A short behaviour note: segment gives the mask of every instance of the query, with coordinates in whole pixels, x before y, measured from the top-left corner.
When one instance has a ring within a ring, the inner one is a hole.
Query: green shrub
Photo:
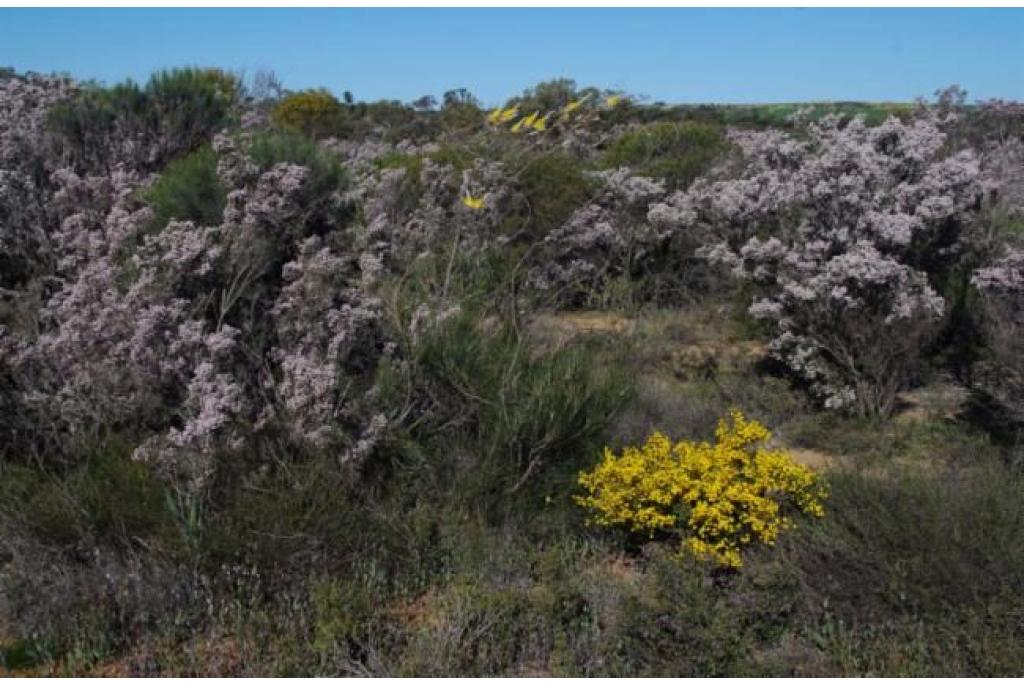
[[[311,597],[315,620],[313,649],[323,657],[333,657],[338,650],[347,655],[362,641],[366,640],[366,631],[380,596],[358,579],[346,579],[346,583],[335,579],[324,579],[312,584]]]
[[[315,195],[343,188],[348,179],[344,168],[335,156],[323,150],[309,137],[296,133],[285,132],[283,133],[268,133],[256,136],[253,140],[248,152],[261,171],[266,171],[276,164],[285,162],[306,166],[311,174],[306,183]]]
[[[220,224],[226,201],[226,192],[217,174],[217,155],[211,147],[204,146],[184,158],[171,162],[152,186],[142,195],[152,208],[155,215],[150,228],[160,230],[172,220],[192,221],[201,226],[211,226]]]
[[[513,233],[523,229],[535,240],[541,239],[568,219],[576,209],[583,205],[593,192],[594,184],[587,176],[581,163],[569,155],[556,152],[547,152],[530,157],[522,166],[517,176],[518,185],[527,200],[524,213],[510,220],[506,230]]]
[[[235,76],[219,69],[184,68],[159,71],[151,76],[145,89],[150,105],[150,117],[154,119],[162,137],[174,142],[174,146],[183,151],[193,150],[208,141],[213,134],[226,125],[232,108],[239,98],[241,84]]]
[[[484,113],[477,98],[465,88],[457,88],[444,93],[442,106],[438,118],[442,129],[447,132],[461,135],[470,134],[483,128],[484,124]]]
[[[604,156],[603,163],[610,168],[628,166],[641,175],[663,178],[674,188],[682,188],[707,171],[711,164],[727,147],[722,128],[716,125],[696,122],[661,122],[648,125],[624,134],[610,145]]]
[[[174,525],[167,508],[164,488],[146,466],[132,460],[128,445],[111,440],[86,451],[77,465],[65,472],[47,472],[31,467],[6,464],[0,477],[0,529],[7,535],[30,535],[39,540],[53,544],[70,544],[86,540],[126,543],[168,533]]]
[[[239,87],[236,78],[218,69],[183,68],[156,72],[143,88],[129,80],[109,88],[88,84],[72,98],[52,108],[48,118],[49,127],[55,135],[59,153],[77,169],[87,171],[104,171],[127,155],[131,163],[145,170],[159,169],[169,160],[192,151],[209,141],[213,134],[227,125],[239,95]]]
[[[477,491],[498,493],[517,489],[524,482],[545,472],[544,487],[554,487],[572,477],[565,469],[581,462],[600,440],[612,416],[628,398],[629,384],[623,373],[602,361],[595,351],[582,344],[543,354],[533,354],[515,328],[493,320],[486,323],[470,313],[462,313],[427,331],[413,346],[414,384],[437,403],[428,422],[416,431],[437,446],[443,480],[474,481]],[[468,469],[459,466],[466,459],[475,466]],[[493,330],[481,331],[481,326],[491,326]]]

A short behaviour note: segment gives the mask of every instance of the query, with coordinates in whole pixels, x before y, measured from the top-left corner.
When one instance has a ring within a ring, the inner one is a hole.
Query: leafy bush
[[[558,227],[572,215],[573,211],[586,201],[593,189],[594,183],[586,176],[583,166],[567,154],[552,152],[536,154],[525,161],[517,175],[518,184],[526,198],[525,213],[511,220],[508,231],[524,230],[534,239],[541,239]]]
[[[627,166],[640,175],[664,178],[672,189],[684,187],[708,170],[710,164],[728,148],[721,126],[696,122],[659,122],[625,133],[611,144],[604,154],[603,163],[610,168]]]
[[[642,448],[627,447],[619,457],[606,447],[604,459],[592,472],[581,473],[579,481],[588,494],[577,498],[577,503],[593,512],[592,522],[605,527],[621,527],[652,537],[662,530],[685,535],[685,548],[699,557],[708,558],[726,568],[742,567],[741,549],[752,543],[774,544],[781,530],[792,526],[789,511],[823,517],[824,484],[807,468],[796,464],[784,453],[763,449],[771,435],[759,422],[747,421],[739,411],[731,413],[731,426],[723,419],[716,428],[716,444],[681,442],[674,445],[663,435],[655,432]]]
[[[183,68],[156,72],[143,88],[129,80],[110,88],[88,85],[73,98],[54,107],[50,112],[49,124],[56,137],[60,152],[77,170],[106,170],[122,160],[147,169],[159,169],[169,160],[191,151],[208,142],[214,133],[226,126],[239,96],[239,84],[236,78],[218,69]]]
[[[220,224],[226,201],[226,191],[217,174],[217,155],[211,147],[205,146],[185,157],[172,162],[165,168],[160,177],[143,195],[153,209],[154,214],[151,227],[158,229],[163,228],[171,220],[191,221],[202,226],[212,226]]]
[[[315,139],[341,134],[344,130],[347,118],[346,109],[331,93],[324,89],[303,91],[286,96],[276,106],[273,111],[273,121],[283,128],[300,132]]]

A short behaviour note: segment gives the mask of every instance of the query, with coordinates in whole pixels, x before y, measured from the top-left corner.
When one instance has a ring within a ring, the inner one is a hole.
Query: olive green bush
[[[723,128],[718,125],[694,122],[660,122],[647,125],[628,132],[613,141],[604,154],[603,163],[610,168],[628,166],[638,174],[665,179],[671,188],[682,188],[707,171],[712,163],[728,149]]]
[[[54,107],[50,112],[49,125],[54,135],[58,155],[79,171],[108,170],[119,161],[150,170],[159,169],[169,160],[192,151],[209,141],[213,134],[229,123],[239,96],[239,82],[235,77],[221,70],[189,67],[156,72],[143,87],[129,80],[109,88],[89,83],[69,100]]]
[[[293,93],[281,99],[274,108],[272,116],[274,122],[284,129],[297,131],[314,138],[321,138],[342,133],[347,122],[348,116],[345,108],[331,93],[324,89],[319,89]]]
[[[212,226],[220,223],[226,202],[226,191],[217,174],[217,155],[211,147],[205,146],[185,157],[171,162],[164,170],[158,180],[143,193],[143,198],[153,209],[152,228],[159,230],[172,220],[190,221],[202,226]]]

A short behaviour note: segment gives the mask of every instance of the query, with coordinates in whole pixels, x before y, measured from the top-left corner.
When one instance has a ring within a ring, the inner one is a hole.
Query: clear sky
[[[142,81],[156,68],[186,65],[218,66],[234,70],[273,69],[289,89],[322,86],[338,93],[348,89],[359,99],[410,99],[466,86],[487,104],[494,104],[541,80],[567,75],[583,85],[618,88],[665,102],[768,102],[814,100],[909,100],[955,82],[967,88],[970,100],[997,97],[1024,100],[1024,9],[376,9],[0,9],[0,64],[22,71],[61,72],[111,83],[130,77]]]

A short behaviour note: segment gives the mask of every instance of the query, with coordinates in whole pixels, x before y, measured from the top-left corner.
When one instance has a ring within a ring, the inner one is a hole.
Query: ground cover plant
[[[111,86],[4,69],[0,77],[0,673],[75,675],[931,675],[1018,676],[1024,673],[1024,396],[1020,348],[1024,291],[1024,125],[1015,102],[970,103],[957,87],[918,102],[669,107],[562,78],[542,83],[489,110],[464,88],[410,102],[366,102],[322,90],[290,91],[268,72],[247,80],[217,69],[185,68]]]

